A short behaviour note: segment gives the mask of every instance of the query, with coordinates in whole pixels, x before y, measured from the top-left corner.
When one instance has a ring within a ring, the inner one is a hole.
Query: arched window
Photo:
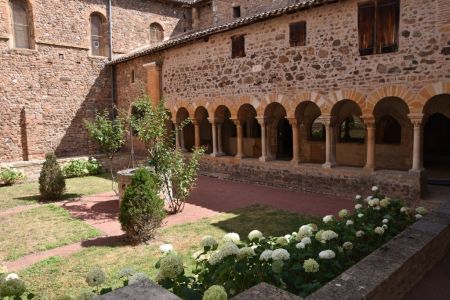
[[[96,56],[108,56],[108,51],[107,40],[106,19],[101,14],[97,13],[93,13],[91,16],[91,55]]]
[[[314,141],[324,141],[325,139],[325,127],[323,123],[319,121],[319,117],[318,116],[311,124],[309,134],[309,140]]]
[[[385,115],[379,119],[376,125],[376,144],[401,144],[401,126],[398,121],[389,115]]]
[[[27,3],[23,0],[11,0],[10,2],[12,14],[12,18],[14,39],[14,48],[31,48],[31,42],[29,12]]]
[[[150,44],[155,44],[163,41],[164,39],[164,34],[163,29],[161,25],[157,23],[152,23],[150,26]]]
[[[364,143],[365,129],[362,120],[356,116],[350,116],[345,119],[341,123],[339,127],[339,141],[345,143]]]

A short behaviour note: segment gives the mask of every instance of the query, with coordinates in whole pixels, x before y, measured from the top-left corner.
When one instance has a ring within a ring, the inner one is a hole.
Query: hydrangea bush
[[[103,168],[101,162],[92,157],[87,160],[80,159],[74,160],[69,162],[63,166],[63,173],[66,178],[81,177],[92,175],[97,175],[102,173]]]
[[[24,173],[21,170],[13,169],[9,167],[3,167],[1,168],[0,169],[0,184],[7,185],[7,186],[12,185],[18,182],[23,181],[26,177]]]
[[[298,231],[281,237],[264,237],[260,231],[254,230],[250,232],[246,241],[241,240],[237,233],[227,233],[220,243],[210,236],[204,237],[200,243],[202,249],[194,254],[196,265],[192,276],[186,276],[181,258],[169,246],[170,251],[163,252],[163,256],[156,266],[159,270],[157,282],[184,299],[193,299],[210,298],[210,294],[220,293],[223,298],[222,287],[229,298],[261,282],[266,282],[298,295],[305,297],[356,263],[399,233],[427,212],[425,208],[419,207],[414,210],[407,208],[401,200],[388,198],[380,193],[378,187],[373,187],[371,196],[364,199],[359,194],[355,198],[355,208],[354,212],[344,209],[339,212],[337,217],[331,215],[325,216],[320,224],[309,224],[301,225]]]

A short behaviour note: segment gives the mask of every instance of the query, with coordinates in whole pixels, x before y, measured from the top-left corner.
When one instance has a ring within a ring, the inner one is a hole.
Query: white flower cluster
[[[319,271],[319,266],[318,262],[314,259],[311,258],[304,261],[303,267],[306,273],[315,273]]]
[[[355,223],[351,220],[347,220],[346,222],[346,226],[350,226],[354,224]]]
[[[356,210],[362,209],[364,207],[360,204],[356,204],[355,207]]]
[[[271,250],[264,250],[261,254],[259,260],[262,261],[267,261],[272,258],[272,255],[273,251]]]
[[[276,261],[288,260],[290,259],[290,255],[288,251],[282,248],[280,248],[273,251],[272,254],[271,258]]]
[[[376,234],[383,235],[385,231],[386,230],[382,227],[379,227],[379,226],[375,228],[374,231]]]
[[[238,259],[241,260],[245,259],[249,257],[251,257],[255,255],[255,252],[253,248],[251,247],[244,247],[240,249],[237,255]]]
[[[372,186],[371,190],[373,191],[371,192],[375,192],[375,193],[379,191],[379,188],[376,186]]]
[[[257,230],[253,230],[249,233],[248,238],[251,241],[258,241],[262,239],[263,238],[263,234],[259,231]]]
[[[305,244],[302,242],[300,242],[296,244],[296,248],[299,249],[304,249],[305,248]]]
[[[427,212],[428,212],[426,208],[422,207],[417,207],[416,209],[416,213],[422,215],[422,216],[427,214]]]
[[[381,201],[377,198],[372,198],[374,199],[370,199],[368,202],[368,205],[372,207],[374,207],[379,206],[380,202]]]
[[[163,254],[167,254],[173,251],[174,248],[173,247],[171,244],[164,244],[160,246],[159,249]]]
[[[208,247],[211,249],[215,249],[218,245],[217,241],[211,236],[207,235],[209,236],[204,236],[201,241],[201,245],[203,248]]]
[[[174,279],[184,271],[184,268],[182,260],[180,256],[175,254],[169,254],[161,259],[160,264],[159,278],[167,278]]]
[[[228,241],[219,247],[219,249],[215,252],[211,254],[211,256],[208,261],[212,265],[214,265],[221,261],[225,258],[232,255],[237,255],[239,252],[239,248],[232,242]]]
[[[322,259],[331,259],[335,258],[336,255],[334,251],[329,249],[327,250],[321,251],[319,254],[319,258]]]
[[[390,204],[390,200],[389,198],[385,198],[380,201],[380,206],[384,208],[388,207]]]
[[[338,234],[335,232],[331,230],[326,230],[322,232],[321,237],[321,242],[324,243],[333,239],[338,238]]]
[[[356,237],[361,237],[365,235],[365,232],[361,230],[360,230],[355,233]]]
[[[347,209],[343,209],[341,210],[340,210],[338,214],[340,218],[344,219],[345,218],[349,216],[349,211]]]
[[[353,245],[352,243],[347,241],[348,242],[344,242],[344,244],[342,246],[343,249],[347,250],[351,250],[353,249]]]
[[[301,239],[301,242],[306,245],[311,244],[311,238],[309,237],[305,237]]]
[[[224,235],[223,240],[225,242],[232,242],[236,244],[237,243],[240,241],[240,237],[239,234],[232,232],[233,233],[228,233]]]
[[[276,244],[277,244],[281,246],[286,246],[289,242],[287,238],[285,237],[278,237],[276,240]]]
[[[297,237],[301,239],[301,238],[305,237],[309,237],[313,235],[313,227],[309,225],[304,225],[300,227],[299,230]]]
[[[9,274],[5,277],[5,281],[14,280],[18,280],[21,278],[15,273],[11,273]]]
[[[323,222],[326,223],[332,222],[334,220],[334,216],[332,215],[325,215],[327,216],[323,217]]]
[[[362,198],[362,196],[358,194],[355,196],[355,200],[357,201],[360,201]]]

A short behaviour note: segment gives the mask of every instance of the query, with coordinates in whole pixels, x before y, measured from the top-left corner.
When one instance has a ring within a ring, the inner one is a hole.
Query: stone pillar
[[[198,9],[197,7],[193,7],[192,10],[192,27],[193,29],[197,29],[199,25],[199,16]]]
[[[365,117],[367,118],[363,118],[367,131],[367,147],[366,164],[363,168],[369,171],[374,171],[376,167],[375,160],[375,129],[376,131],[375,124],[375,119],[372,117]]]
[[[261,150],[262,154],[260,158],[258,159],[262,162],[265,162],[269,160],[267,156],[267,139],[266,124],[266,120],[263,118],[257,118],[257,120],[261,127]]]
[[[200,123],[198,120],[194,119],[193,122],[195,130],[195,149],[200,149],[201,146]]]
[[[238,119],[233,119],[232,121],[235,123],[237,131],[237,153],[235,157],[235,158],[240,159],[243,157],[243,131],[242,122]]]
[[[160,72],[160,68],[158,64],[155,62],[151,62],[153,63],[148,63],[143,65],[147,72],[147,80],[146,91],[149,96],[154,104],[157,104],[161,98]]]
[[[223,156],[226,154],[223,152],[222,145],[222,123],[217,123],[217,145],[218,151],[217,156]]]
[[[291,161],[293,165],[294,164],[295,165],[299,163],[299,147],[300,149],[299,140],[299,127],[298,120],[295,118],[289,118],[288,120],[292,127],[292,131],[293,151],[293,157]]]
[[[180,129],[179,136],[180,150],[183,152],[187,152],[187,149],[185,147],[184,128],[185,127],[181,128]]]
[[[409,172],[418,172],[422,171],[423,167],[423,156],[422,151],[423,131],[422,124],[423,118],[423,114],[410,114],[409,117],[413,125],[414,132],[413,141],[413,158],[412,167]]]
[[[324,168],[331,168],[335,166],[336,164],[336,145],[334,119],[332,116],[324,116],[322,117],[321,118],[322,122],[325,126],[326,132],[326,160],[324,164],[321,166]]]
[[[180,134],[179,123],[178,125],[175,121],[175,146],[177,150],[180,150],[181,149],[180,144]]]
[[[214,119],[209,119],[210,124],[211,122],[212,136],[212,142],[213,150],[211,154],[212,157],[216,157],[218,156],[217,147],[217,135],[216,120]]]

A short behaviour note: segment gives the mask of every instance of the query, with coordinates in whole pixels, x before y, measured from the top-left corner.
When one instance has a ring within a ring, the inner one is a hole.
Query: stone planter
[[[126,189],[129,184],[130,184],[135,171],[138,169],[136,168],[130,168],[132,169],[128,169],[122,170],[117,172],[118,187],[119,193],[119,208],[121,203]],[[154,167],[146,167],[149,171],[154,172]]]

